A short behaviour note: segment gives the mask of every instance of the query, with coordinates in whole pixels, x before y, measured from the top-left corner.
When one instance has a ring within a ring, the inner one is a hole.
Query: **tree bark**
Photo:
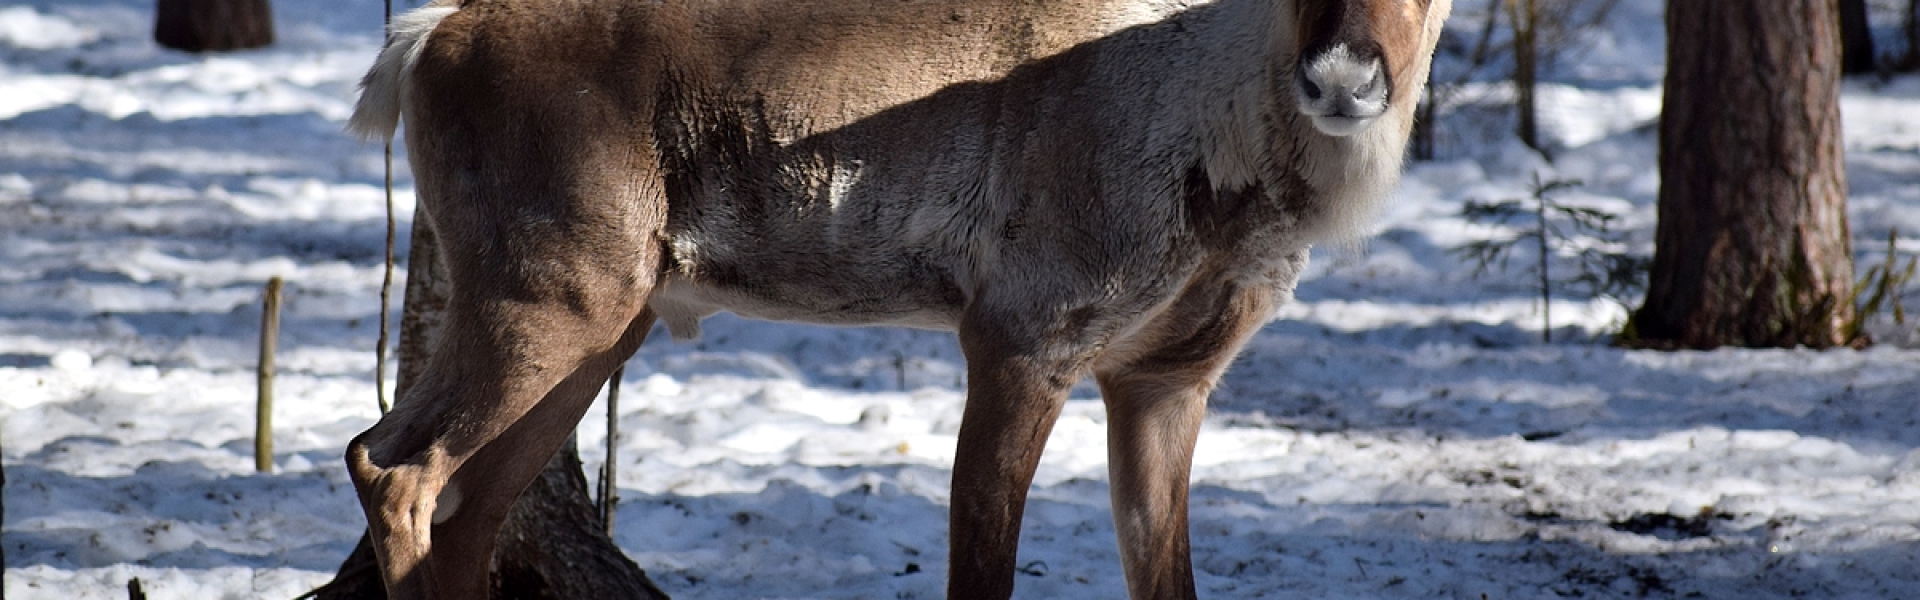
[[[1435,157],[1435,122],[1437,109],[1435,105],[1437,100],[1431,74],[1429,74],[1429,80],[1424,90],[1422,99],[1416,109],[1415,120],[1410,139],[1411,157],[1417,161],[1432,161]]]
[[[1869,73],[1877,71],[1877,56],[1869,22],[1866,0],[1839,0],[1839,16],[1841,29],[1843,70],[1845,74]]]
[[[1851,295],[1853,275],[1839,119],[1840,43],[1836,0],[1772,0],[1765,2],[1724,2],[1716,0],[1671,0],[1666,7],[1669,43],[1658,163],[1661,175],[1655,253],[1648,296],[1631,323],[1639,342],[1656,347],[1829,347],[1850,343],[1842,331],[1854,312]]]
[[[576,444],[566,444],[515,503],[499,536],[494,559],[491,597],[501,599],[664,599],[668,597],[608,537],[588,493]],[[413,227],[399,341],[396,397],[401,399],[424,366],[432,340],[439,335],[449,285],[437,255],[437,242],[424,212],[420,212]],[[335,579],[315,592],[319,600],[382,599],[386,597],[368,538],[364,536],[338,570]]]
[[[0,542],[0,600],[4,600],[5,594],[5,544]],[[4,493],[0,493],[0,524],[5,522],[4,516],[5,510]],[[5,486],[5,482],[4,461],[0,461],[0,490],[4,490]]]
[[[1513,30],[1513,48],[1514,70],[1512,78],[1516,91],[1517,135],[1521,141],[1544,156],[1547,152],[1538,137],[1536,97],[1539,61],[1539,51],[1538,38],[1540,19],[1538,0],[1506,0],[1506,7]]]
[[[221,51],[262,47],[273,43],[274,31],[270,0],[158,0],[154,35],[156,42],[163,46],[191,52]]]
[[[1920,0],[1908,0],[1902,21],[1902,27],[1906,44],[1904,55],[1895,67],[1902,70],[1913,70],[1920,69]]]

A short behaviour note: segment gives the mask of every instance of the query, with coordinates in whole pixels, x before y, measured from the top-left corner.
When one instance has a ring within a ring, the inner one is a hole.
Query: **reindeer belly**
[[[965,304],[966,269],[994,244],[989,234],[1005,216],[986,209],[978,195],[977,169],[961,168],[956,162],[978,161],[960,136],[932,133],[904,138],[875,136],[857,126],[808,135],[803,131],[772,131],[754,103],[723,106],[708,116],[718,125],[690,131],[673,141],[687,150],[666,156],[668,277],[650,303],[680,338],[691,336],[697,319],[725,309],[752,318],[832,324],[882,324],[934,329],[953,329]]]
[[[670,272],[649,303],[679,338],[697,335],[696,320],[724,309],[749,318],[842,325],[892,325],[931,329],[953,329],[966,300],[953,266],[961,263],[960,242],[947,227],[927,223],[953,224],[940,206],[925,206],[890,194],[854,194],[846,190],[813,193],[784,186],[767,186],[745,197],[729,191],[674,199],[667,230]],[[768,195],[774,188],[788,193]]]
[[[913,264],[912,257],[900,257],[895,264],[876,264],[870,261],[836,261],[817,253],[796,252],[780,255],[755,251],[752,255],[704,261],[697,266],[698,276],[680,270],[670,274],[648,302],[677,338],[688,339],[698,336],[697,321],[722,310],[757,319],[839,325],[889,325],[931,329],[953,329],[965,301],[957,288],[929,266]]]

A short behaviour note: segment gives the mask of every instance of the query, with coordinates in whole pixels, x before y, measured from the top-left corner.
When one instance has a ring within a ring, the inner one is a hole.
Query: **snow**
[[[1581,180],[1566,198],[1620,214],[1625,250],[1650,253],[1658,184],[1654,140],[1664,39],[1657,0],[1623,0],[1614,16],[1549,73],[1541,129],[1558,151],[1551,164],[1513,143],[1495,106],[1512,91],[1486,74],[1470,79],[1442,111],[1440,160],[1415,164],[1367,243],[1319,252],[1295,302],[1255,339],[1216,392],[1194,464],[1193,553],[1202,595],[1215,598],[1920,597],[1920,431],[1912,401],[1920,387],[1915,327],[1880,318],[1873,327],[1884,344],[1867,350],[1626,351],[1605,345],[1627,311],[1613,300],[1555,296],[1553,343],[1545,343],[1527,255],[1482,277],[1450,250],[1507,231],[1459,217],[1461,203],[1523,197],[1533,176]],[[281,42],[268,49],[205,57],[162,51],[149,42],[151,4],[140,0],[37,0],[0,7],[0,454],[6,465],[6,594],[18,598],[120,598],[136,576],[153,598],[289,598],[327,580],[364,526],[339,456],[346,440],[376,420],[373,367],[384,223],[379,152],[340,133],[357,81],[377,50],[380,2],[276,2]],[[961,355],[951,334],[749,322],[721,315],[696,343],[651,340],[631,363],[622,395],[617,543],[673,595],[716,598],[939,597],[945,572],[948,482],[964,387]],[[1119,597],[1125,594],[1107,506],[1103,415],[1096,390],[1083,384],[1064,410],[1035,482],[1023,532],[1019,597]],[[1848,81],[1843,106],[1857,264],[1880,264],[1890,231],[1904,254],[1920,248],[1920,78]],[[252,413],[260,289],[274,275],[288,281],[279,352],[273,474],[252,471]],[[603,461],[604,408],[596,405],[579,429],[589,470]],[[412,217],[412,184],[403,164],[397,180],[402,233]]]

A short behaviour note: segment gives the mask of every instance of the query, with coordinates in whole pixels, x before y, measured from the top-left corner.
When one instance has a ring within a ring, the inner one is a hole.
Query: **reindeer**
[[[494,539],[509,506],[565,439],[614,368],[632,354],[658,319],[679,339],[697,335],[699,320],[722,309],[761,319],[956,330],[967,361],[967,391],[952,483],[948,593],[953,598],[1008,598],[1025,498],[1045,441],[1071,386],[1091,373],[1107,409],[1112,506],[1129,592],[1135,598],[1194,597],[1186,518],[1190,460],[1210,390],[1245,342],[1293,292],[1312,244],[1356,236],[1396,182],[1415,107],[1450,0],[439,0],[396,19],[348,127],[366,138],[391,137],[402,115],[422,213],[437,233],[452,290],[444,327],[423,373],[393,411],[348,444],[346,458],[392,598],[477,598],[485,594]]]

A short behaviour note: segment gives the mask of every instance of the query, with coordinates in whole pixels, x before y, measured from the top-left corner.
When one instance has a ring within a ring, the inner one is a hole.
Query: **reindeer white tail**
[[[388,42],[361,83],[362,92],[347,126],[349,132],[368,140],[386,139],[393,135],[400,119],[405,86],[429,35],[445,17],[456,12],[457,8],[438,2],[395,17],[390,24]]]

